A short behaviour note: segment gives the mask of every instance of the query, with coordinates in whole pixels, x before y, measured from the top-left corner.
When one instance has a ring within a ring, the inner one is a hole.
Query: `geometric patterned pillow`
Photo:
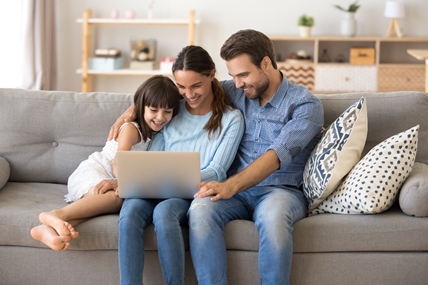
[[[412,170],[415,160],[417,151],[419,124],[415,127],[391,137],[377,145],[364,156],[359,163],[355,166],[337,189],[314,210],[310,215],[322,213],[357,214],[371,214],[383,212],[388,209],[394,202],[402,185]]]
[[[342,180],[360,159],[366,140],[368,128],[366,103],[364,97],[344,111],[326,130],[323,134],[321,139],[312,152],[305,166],[303,177],[303,191],[309,203],[309,212],[315,208],[329,195],[335,190]]]

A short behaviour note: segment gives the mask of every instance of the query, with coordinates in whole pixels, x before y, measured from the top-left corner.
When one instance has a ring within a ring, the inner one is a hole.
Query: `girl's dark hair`
[[[264,34],[258,31],[249,29],[245,30],[241,30],[230,36],[223,45],[220,52],[221,59],[228,61],[234,58],[239,55],[243,54],[247,54],[249,56],[252,63],[259,68],[261,67],[261,63],[264,57],[268,56],[270,59],[274,68],[277,69],[277,64],[275,58],[275,53],[272,41]]]
[[[136,121],[140,127],[144,141],[152,137],[152,130],[148,125],[144,119],[145,106],[159,108],[173,109],[173,118],[179,111],[179,102],[182,97],[179,93],[175,83],[168,77],[161,75],[155,75],[143,82],[136,91],[134,97],[134,105],[135,107],[134,112],[136,117]]]
[[[215,69],[215,64],[207,51],[199,46],[190,45],[183,48],[177,56],[173,64],[172,69],[173,75],[177,70],[188,71],[193,71],[205,76],[209,77]],[[213,91],[212,110],[212,115],[204,127],[207,132],[209,137],[218,130],[220,134],[222,130],[221,122],[223,114],[226,110],[228,106],[232,106],[230,99],[226,95],[219,81],[215,78],[214,78],[211,85]]]

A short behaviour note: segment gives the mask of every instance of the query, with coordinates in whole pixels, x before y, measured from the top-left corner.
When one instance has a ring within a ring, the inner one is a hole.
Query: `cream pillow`
[[[325,130],[320,141],[312,152],[305,167],[303,177],[303,187],[304,193],[309,203],[309,212],[315,208],[329,195],[335,190],[345,176],[360,159],[366,141],[368,129],[366,100],[362,98],[346,110]]]

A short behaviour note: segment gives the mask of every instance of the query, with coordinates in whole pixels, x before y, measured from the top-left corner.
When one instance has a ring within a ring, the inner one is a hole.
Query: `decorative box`
[[[350,49],[350,63],[353,64],[362,64],[362,65],[366,64],[370,65],[371,64],[375,64],[375,49],[372,47],[355,47]]]
[[[152,70],[156,69],[157,65],[155,61],[131,61],[130,64],[130,69],[137,70]]]
[[[125,61],[123,57],[114,58],[104,57],[94,57],[89,59],[89,69],[101,71],[110,71],[118,69],[124,68],[125,64]]]
[[[172,68],[175,58],[167,57],[166,58],[162,58],[160,62],[160,70],[163,72],[172,72]]]

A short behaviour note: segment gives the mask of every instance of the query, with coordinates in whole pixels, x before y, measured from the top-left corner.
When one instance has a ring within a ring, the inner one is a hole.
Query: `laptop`
[[[118,151],[116,156],[118,187],[118,195],[122,198],[140,198],[153,199],[184,198],[191,199],[195,193],[199,190],[200,180],[200,156],[199,152],[179,152],[157,151]]]

